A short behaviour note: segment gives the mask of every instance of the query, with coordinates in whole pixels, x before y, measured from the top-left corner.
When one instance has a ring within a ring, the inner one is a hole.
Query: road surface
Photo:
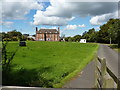
[[[63,86],[63,88],[93,88],[95,83],[95,62],[93,61],[89,63],[82,71],[83,73],[73,80],[70,81]],[[118,53],[106,45],[102,44],[100,44],[98,51],[98,56],[101,58],[105,58],[106,60],[107,65],[116,76],[118,77],[118,63],[120,66],[120,61],[117,59],[119,59],[118,56],[120,56]]]
[[[118,65],[120,65],[120,61],[117,59],[119,59],[118,56],[120,56],[120,54],[119,54],[115,51],[109,47],[107,46],[109,45],[100,44],[100,46],[98,52],[98,56],[102,58],[105,58],[106,60],[107,65],[116,76],[118,77]]]
[[[93,88],[95,84],[95,62],[93,61],[91,61],[78,75],[75,79],[73,79],[64,85],[63,88]],[[82,71],[82,75],[81,73]]]

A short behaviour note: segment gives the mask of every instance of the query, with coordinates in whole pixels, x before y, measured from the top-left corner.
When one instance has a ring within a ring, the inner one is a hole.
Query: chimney
[[[36,29],[36,38],[35,36],[36,40],[38,40],[37,34],[38,30],[37,26]]]
[[[58,30],[59,34],[58,37],[58,41],[60,41],[60,28],[58,26]]]
[[[60,28],[58,26],[58,31],[60,35]]]
[[[36,26],[36,31],[37,33],[38,29]]]

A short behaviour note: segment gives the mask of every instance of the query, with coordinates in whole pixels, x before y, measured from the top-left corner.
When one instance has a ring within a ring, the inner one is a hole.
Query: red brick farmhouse
[[[60,39],[59,35],[60,33],[59,28],[58,26],[58,30],[54,29],[42,29],[38,30],[37,26],[36,28],[36,40],[39,41],[59,41]]]

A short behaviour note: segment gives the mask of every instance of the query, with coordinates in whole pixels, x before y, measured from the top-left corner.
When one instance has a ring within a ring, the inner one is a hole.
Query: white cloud
[[[58,29],[58,27],[52,27],[49,29]]]
[[[69,20],[74,16],[81,17],[90,16],[98,18],[99,16],[110,13],[114,13],[117,9],[118,7],[118,3],[116,2],[95,2],[96,1],[94,0],[94,2],[69,2],[68,0],[50,0],[50,6],[47,7],[45,11],[37,11],[37,12],[34,16],[34,24],[37,25],[45,24],[46,25],[66,25],[68,21],[74,20],[73,19]],[[98,21],[95,19],[91,20],[98,23],[92,23],[97,25],[100,24],[102,23],[100,22],[96,22]],[[102,19],[102,21],[107,21],[106,20],[107,16],[103,19],[105,20]],[[99,21],[101,20],[101,19],[100,17]]]
[[[58,28],[54,26],[55,27],[48,27],[50,28],[42,27],[40,28],[43,29],[58,29]]]
[[[0,2],[0,23],[2,20],[2,2]]]
[[[99,21],[99,17],[101,16],[94,16],[96,17],[92,17],[90,21],[91,24],[94,25],[99,25],[103,24]]]
[[[87,26],[84,24],[81,25],[68,25],[63,29],[66,30],[74,30],[78,28],[78,27],[82,27],[82,28]]]
[[[106,2],[108,3],[104,2],[69,2],[69,0],[50,0],[51,5],[46,9],[45,14],[48,16],[52,16],[67,17],[71,17],[72,15],[76,15],[83,16],[90,15],[92,16],[99,15],[107,13],[114,12],[118,7],[117,8],[118,3],[116,2],[117,3]]]
[[[86,25],[84,24],[80,25],[77,26],[79,27],[86,27]]]
[[[34,1],[36,0],[29,0],[31,1],[27,0],[19,0],[21,1],[15,0],[8,0],[10,1],[7,0],[5,1],[3,1],[2,4],[2,18],[6,20],[7,19],[12,19],[10,20],[17,19],[24,19],[25,18],[25,14],[26,16],[30,11],[32,9],[37,9],[41,10],[43,8],[41,4],[39,4],[36,2]]]
[[[89,0],[93,2],[79,2],[83,0],[78,0],[76,3],[76,0],[74,1],[70,0],[49,0],[50,2],[50,6],[47,7],[45,11],[41,11],[41,10],[43,7],[43,5],[39,3],[37,3],[37,1],[41,2],[41,1],[45,2],[42,0],[3,0],[2,3],[2,11],[0,9],[0,12],[2,12],[2,15],[3,20],[9,19],[13,20],[14,19],[25,19],[25,15],[26,15],[33,9],[37,10],[36,14],[34,16],[34,20],[33,24],[36,25],[65,25],[70,21],[74,19],[75,17],[79,17],[92,16],[90,23],[94,25],[98,25],[102,23],[102,22],[106,22],[109,18],[113,17],[113,13],[117,10],[118,6],[118,3],[116,2],[97,2],[102,0]],[[80,26],[83,27],[85,26]],[[1,17],[1,14],[0,16]],[[0,19],[1,21],[1,18]]]
[[[115,1],[111,0],[103,0],[105,1],[99,0],[64,0],[67,2],[119,2],[119,0],[113,0]],[[45,2],[49,2],[49,0],[36,0],[34,1]],[[9,2],[14,2],[16,0],[3,0]],[[19,0],[21,1],[17,1],[20,2],[25,2],[25,0]],[[33,0],[28,0],[31,1]]]
[[[41,29],[46,29],[46,27],[41,27]]]
[[[66,28],[66,30],[72,30],[77,29],[77,25],[67,25]]]
[[[101,25],[102,23],[107,21],[111,18],[118,18],[118,12],[117,11],[113,13],[104,14],[99,16],[92,17],[90,21],[91,24],[94,25]]]
[[[68,21],[72,20],[73,18],[74,17],[68,18],[64,18],[60,17],[62,18],[54,16],[50,17],[51,16],[46,16],[43,11],[38,10],[34,16],[34,25],[66,25]]]

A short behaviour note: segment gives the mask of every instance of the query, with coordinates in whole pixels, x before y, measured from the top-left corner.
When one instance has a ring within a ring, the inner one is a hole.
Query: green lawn
[[[11,42],[7,45],[8,57],[10,57],[12,52],[14,52],[18,47],[18,49],[12,61],[12,70],[9,75],[7,82],[5,82],[5,84],[10,85],[32,86],[48,87],[52,87],[57,88],[62,86],[65,82],[69,80],[84,68],[86,64],[87,64],[93,59],[98,48],[98,44],[84,44],[68,42],[50,42],[38,41],[34,41],[32,42],[27,42],[27,46],[25,47],[20,47],[18,46],[18,42]]]

